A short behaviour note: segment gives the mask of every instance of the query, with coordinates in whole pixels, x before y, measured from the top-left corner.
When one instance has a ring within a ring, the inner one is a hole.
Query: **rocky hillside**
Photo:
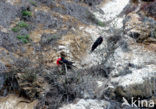
[[[127,109],[150,108],[156,107],[156,25],[156,0],[0,0],[0,109]],[[60,66],[57,66],[56,61],[60,56],[61,53],[64,53],[66,59],[75,63],[72,69],[64,69]],[[91,53],[91,47],[94,42],[99,36],[103,36],[103,41],[101,45]],[[142,103],[142,99],[148,102]],[[135,104],[131,101],[136,100]],[[123,105],[124,101],[128,102]]]

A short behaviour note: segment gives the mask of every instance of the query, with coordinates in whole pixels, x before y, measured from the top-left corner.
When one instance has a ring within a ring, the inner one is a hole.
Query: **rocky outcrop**
[[[44,95],[44,92],[46,92],[45,90],[49,91],[48,90],[48,86],[44,81],[44,79],[38,76],[34,73],[35,74],[28,72],[30,73],[23,73],[25,74],[18,73],[16,78],[17,78],[18,85],[20,90],[20,92],[19,92],[21,96],[23,96],[31,100],[33,100],[40,97],[43,93]]]
[[[156,68],[154,59],[156,58],[155,52],[156,48],[154,38],[151,37],[151,32],[155,23],[154,19],[148,18],[142,14],[140,15],[136,13],[133,11],[126,16],[124,20],[124,28],[125,33],[121,34],[122,30],[117,30],[117,32],[112,36],[107,36],[107,32],[103,32],[104,34],[105,39],[103,43],[99,48],[97,53],[93,54],[92,53],[93,57],[98,57],[94,59],[94,65],[98,63],[102,63],[101,64],[97,66],[103,66],[100,70],[104,73],[105,73],[109,74],[108,78],[109,77],[111,82],[108,82],[108,88],[106,87],[104,82],[102,80],[103,85],[98,89],[101,89],[101,92],[99,91],[96,92],[102,97],[102,95],[106,95],[106,94],[113,99],[118,99],[120,102],[122,99],[122,97],[126,97],[129,101],[133,97],[139,97],[143,99],[146,98],[150,98],[154,95],[155,91],[154,84],[155,86],[155,70]],[[98,34],[98,33],[94,34],[95,29],[91,31],[87,30],[94,36]],[[111,70],[106,70],[109,68]],[[98,69],[96,71],[100,72]],[[98,73],[96,72],[95,72],[92,70],[94,73]],[[102,90],[102,89],[106,89],[107,90]],[[100,93],[104,93],[105,94],[100,94]],[[90,60],[90,64],[92,64]],[[141,44],[137,43],[140,42]],[[144,45],[147,44],[149,45]]]
[[[125,27],[125,31],[133,38],[136,39],[137,42],[142,42],[147,39],[149,38],[150,34],[150,29],[151,27],[149,22],[143,22],[143,20],[138,14],[134,13],[129,13],[126,17],[125,21],[126,20],[124,27]]]
[[[21,108],[28,109],[34,109],[34,108],[37,104],[38,101],[36,100],[32,102],[31,102],[24,98],[20,97],[17,96],[19,95],[15,95],[11,94],[6,97],[1,97],[0,104],[0,108],[3,109],[23,109]],[[15,102],[12,102],[13,101]]]
[[[71,104],[64,106],[61,108],[59,109],[72,109],[70,108],[75,109],[89,109],[87,108],[92,109],[90,108],[96,109],[94,108],[98,109],[109,108],[111,107],[111,108],[114,106],[110,106],[112,105],[108,102],[103,100],[94,100],[90,99],[84,100],[86,99],[80,99],[77,103],[73,104]]]
[[[155,26],[156,22],[153,19],[147,18],[145,16],[137,14],[138,13],[132,12],[128,14],[125,19],[124,24],[125,33],[130,34],[128,35],[136,40],[136,42],[140,42],[140,43],[144,42],[147,43],[154,43],[156,42],[155,35]]]
[[[128,42],[122,42],[122,46],[119,47],[115,50],[113,56],[114,60],[112,63],[110,56],[110,60],[107,61],[111,63],[106,63],[107,66],[114,65],[111,67],[115,69],[111,72],[112,79],[111,79],[114,84],[118,83],[118,86],[122,86],[121,90],[127,89],[123,92],[127,93],[123,96],[126,96],[130,98],[133,96],[145,96],[143,97],[151,96],[151,95],[150,91],[154,90],[146,87],[149,87],[149,84],[153,85],[155,84],[150,82],[152,78],[155,78],[155,70],[156,68],[154,59],[156,55],[155,56],[155,51],[152,51],[148,49],[138,45],[130,44],[130,40],[129,38]],[[141,91],[146,88],[148,90],[146,91]],[[147,58],[148,55],[150,55],[151,56]],[[122,93],[122,91],[119,92]]]
[[[44,82],[43,78],[39,77],[35,74],[31,74],[29,71],[29,73],[25,73],[21,74],[23,73],[14,74],[13,72],[8,72],[10,73],[1,73],[0,78],[1,78],[0,91],[0,95],[2,96],[6,96],[10,93],[20,94],[18,95],[26,98],[32,101],[37,98],[38,98],[46,92],[45,90],[48,90],[48,85]]]
[[[128,33],[131,37],[135,38],[137,42],[144,42],[149,44],[150,43],[155,43],[155,23],[156,25],[154,13],[155,11],[155,0],[150,1],[152,0],[146,1],[147,0],[140,1],[136,0],[132,0],[130,4],[127,6],[123,12],[125,15],[126,13],[126,17],[124,21],[124,28],[127,30],[126,33],[128,32]]]

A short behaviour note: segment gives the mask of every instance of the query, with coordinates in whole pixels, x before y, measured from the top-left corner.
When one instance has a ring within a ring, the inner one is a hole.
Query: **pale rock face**
[[[109,102],[102,100],[94,100],[90,99],[84,100],[85,99],[81,99],[75,104],[69,104],[62,107],[59,109],[103,109],[107,108],[110,104]]]
[[[113,0],[103,6],[101,9],[104,11],[104,16],[106,21],[107,21],[111,20],[115,18],[122,12],[125,7],[129,2],[129,0]]]
[[[109,2],[100,7],[100,9],[104,12],[103,14],[96,12],[92,12],[95,14],[96,18],[97,18],[102,21],[106,22],[111,21],[110,26],[109,24],[109,29],[110,27],[117,28],[122,28],[123,25],[122,20],[123,22],[123,17],[119,17],[119,14],[122,12],[126,5],[128,5],[129,1],[130,0],[110,0]],[[106,26],[105,28],[107,28]]]
[[[124,53],[121,49],[121,48],[116,49],[114,56],[115,59],[114,62],[113,66],[115,67],[115,70],[112,71],[112,75],[116,76],[117,75],[122,75],[122,74],[119,73],[124,73],[124,71],[126,67],[129,63],[134,65],[134,67],[127,67],[128,70],[129,68],[129,74],[126,74],[126,73],[121,76],[113,78],[112,81],[116,81],[115,80],[119,83],[119,85],[125,86],[134,84],[138,84],[143,83],[145,78],[149,78],[154,76],[156,68],[155,64],[156,62],[152,59],[156,58],[156,54],[148,51],[143,50],[143,48],[139,46],[137,50],[137,46],[135,46],[136,48],[134,49],[130,49],[133,50],[127,53]],[[150,54],[150,58],[149,56]]]
[[[105,13],[103,14],[102,14],[98,12],[93,12],[97,19],[98,19],[104,22],[111,21],[109,25],[107,25],[104,27],[91,26],[86,28],[85,31],[90,34],[90,35],[92,39],[92,43],[101,35],[104,39],[102,44],[96,49],[96,51],[91,54],[88,54],[85,58],[84,56],[83,60],[86,60],[81,63],[88,66],[86,67],[90,67],[94,65],[100,64],[105,59],[107,52],[107,39],[112,35],[113,35],[115,29],[121,29],[123,26],[123,22],[124,16],[122,17],[118,17],[118,15],[122,12],[124,7],[129,3],[129,0],[121,0],[123,1],[117,0],[112,0],[114,1],[110,1],[105,4],[101,6],[100,5],[100,9]],[[88,53],[90,52],[88,51],[87,51]],[[113,28],[113,31],[112,29]]]
[[[152,79],[150,78],[155,78],[156,76],[156,63],[155,58],[156,60],[156,54],[154,50],[147,49],[147,45],[141,45],[137,43],[135,38],[131,38],[130,36],[126,35],[122,35],[120,40],[117,43],[118,47],[114,50],[113,54],[108,58],[106,57],[107,55],[107,49],[109,48],[107,40],[110,36],[110,33],[104,31],[112,27],[115,29],[118,29],[123,28],[123,21],[124,17],[120,18],[116,17],[117,16],[122,12],[124,7],[128,4],[129,1],[122,1],[116,0],[114,1],[109,2],[101,8],[104,12],[104,14],[103,15],[96,12],[94,13],[96,17],[104,21],[107,21],[112,20],[112,21],[107,27],[99,28],[86,28],[86,31],[91,34],[92,39],[94,40],[96,39],[98,35],[103,35],[104,39],[103,43],[96,49],[94,53],[88,55],[86,56],[90,58],[87,58],[85,62],[87,62],[91,66],[100,64],[102,61],[106,59],[108,61],[104,64],[114,69],[110,72],[111,80],[109,81],[113,84],[117,84],[117,88],[122,87],[120,92],[119,93],[123,96],[129,97],[142,95],[143,96],[151,96],[151,92],[154,88],[146,88],[148,87],[148,83],[152,86],[153,82],[150,82]],[[125,16],[130,18],[127,21],[124,25],[125,26],[124,30],[129,30],[128,33],[135,32],[140,34],[139,41],[140,39],[142,40],[147,39],[150,33],[150,26],[149,22],[144,22],[142,21],[140,16],[134,12],[133,12]],[[144,89],[147,89],[147,91],[140,91]],[[125,91],[124,95],[122,95],[122,90],[123,92]],[[117,7],[115,8],[109,8],[111,7]],[[148,80],[149,82],[147,83],[146,83]],[[99,83],[99,81],[96,82]]]
[[[131,40],[130,42],[130,38],[126,37],[129,41],[128,43],[127,41],[128,51],[124,51],[121,46],[116,49],[113,55],[113,62],[109,61],[109,59],[108,58],[108,63],[106,63],[109,67],[109,65],[113,67],[114,69],[111,73],[112,79],[111,77],[111,82],[117,84],[117,87],[120,87],[121,90],[118,92],[123,96],[129,97],[138,96],[152,96],[151,92],[152,92],[155,82],[152,78],[156,78],[156,61],[154,60],[156,57],[156,53],[153,51],[151,51],[143,46],[140,45],[133,42],[135,41]],[[141,91],[143,90],[148,90],[146,91]],[[111,57],[110,60],[112,60]],[[148,85],[150,84],[151,86]],[[123,93],[124,91],[124,95]]]
[[[29,101],[21,97],[16,97],[18,96],[11,94],[13,95],[9,95],[6,97],[1,97],[0,100],[0,109],[34,109],[34,108],[37,104],[38,101],[36,100],[32,102],[29,103]]]
[[[85,57],[84,56],[82,60],[84,60],[80,63],[83,65],[85,65],[85,67],[90,67],[94,65],[100,64],[103,59],[106,54],[104,53],[104,49],[105,49],[107,45],[106,44],[106,40],[103,40],[103,43],[99,46],[97,48],[93,53],[90,53],[90,49],[92,48],[89,48],[88,52],[87,50],[87,54]],[[101,34],[101,29],[94,26],[89,26],[91,27],[85,28],[85,30],[88,34],[89,32],[89,34],[91,37],[91,42],[94,43],[94,42],[100,35],[106,38],[107,36],[108,38],[108,34],[106,33],[105,35]]]

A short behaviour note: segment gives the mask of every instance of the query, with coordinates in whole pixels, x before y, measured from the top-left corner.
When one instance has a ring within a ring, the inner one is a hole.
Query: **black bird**
[[[103,37],[101,36],[99,37],[98,37],[92,46],[91,51],[92,53],[103,41]]]
[[[73,63],[74,62],[69,61],[62,57],[61,60],[64,64],[71,66]]]
[[[64,65],[62,66],[66,65],[68,69],[71,69],[73,65],[73,62],[67,60],[63,57],[62,57],[58,59],[57,60],[57,65]]]

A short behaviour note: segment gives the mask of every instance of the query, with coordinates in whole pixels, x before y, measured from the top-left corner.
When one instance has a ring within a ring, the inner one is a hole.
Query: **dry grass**
[[[86,51],[89,47],[90,43],[89,38],[90,40],[90,36],[89,36],[85,33],[84,33],[81,31],[78,32],[74,34],[73,33],[69,33],[60,40],[58,42],[59,45],[62,45],[68,47],[66,46],[70,47],[69,49],[72,56],[72,58],[76,59],[77,60],[81,60],[83,56],[87,55],[86,54]]]

